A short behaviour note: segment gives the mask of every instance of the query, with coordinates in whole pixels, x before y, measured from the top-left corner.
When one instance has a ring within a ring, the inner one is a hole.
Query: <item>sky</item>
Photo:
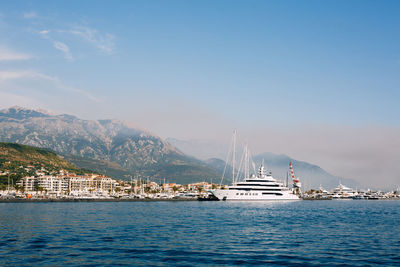
[[[203,140],[218,144],[229,144],[233,129],[237,129],[242,139],[248,142],[254,153],[269,152],[286,154],[294,158],[316,164],[335,175],[357,180],[361,185],[385,188],[400,186],[400,106],[400,1],[263,1],[259,0],[239,1],[0,1],[0,109],[15,105],[49,110],[55,113],[67,113],[86,119],[120,119],[150,131],[164,138],[171,137],[183,140]]]

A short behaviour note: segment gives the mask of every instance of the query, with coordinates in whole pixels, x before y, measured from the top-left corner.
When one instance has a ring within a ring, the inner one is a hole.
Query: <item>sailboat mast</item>
[[[246,179],[247,173],[247,143],[244,148],[244,180]]]
[[[245,179],[249,178],[250,174],[249,173],[249,157],[250,159],[248,146],[246,143],[245,150],[245,177],[244,177]]]
[[[236,130],[234,130],[233,141],[233,146],[232,163],[232,174],[233,184],[235,184],[235,162],[236,146]]]

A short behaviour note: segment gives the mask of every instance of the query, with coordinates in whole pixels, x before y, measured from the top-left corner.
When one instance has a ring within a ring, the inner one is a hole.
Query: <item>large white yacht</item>
[[[292,190],[287,187],[282,183],[273,178],[271,172],[267,173],[262,163],[257,174],[244,179],[244,181],[235,183],[227,189],[218,189],[210,191],[214,196],[220,200],[237,200],[241,201],[246,200],[256,201],[271,200],[299,200],[300,198]]]
[[[350,199],[359,194],[354,190],[344,185],[340,182],[338,187],[334,189],[333,190],[333,199]]]

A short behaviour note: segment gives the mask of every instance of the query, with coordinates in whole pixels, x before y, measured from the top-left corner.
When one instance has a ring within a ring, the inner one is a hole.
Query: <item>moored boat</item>
[[[278,182],[272,175],[271,172],[268,172],[267,173],[262,163],[258,171],[257,176],[253,174],[252,176],[247,178],[241,182],[235,183],[227,189],[216,189],[210,191],[214,196],[220,200],[250,200],[254,201],[265,200],[300,200],[299,196],[295,194],[292,190],[285,186],[282,182]]]
[[[232,185],[225,189],[216,189],[208,191],[219,200],[249,200],[253,201],[274,200],[300,200],[299,196],[301,192],[300,190],[301,184],[300,180],[295,178],[292,163],[290,163],[290,168],[293,181],[293,188],[289,189],[287,185],[288,181],[285,186],[284,183],[275,179],[270,171],[268,172],[264,166],[264,161],[260,166],[256,174],[250,175],[250,162],[251,156],[247,146],[244,147],[244,151],[240,165],[235,177],[235,164],[236,130],[234,133],[232,140]],[[252,162],[254,173],[256,172],[254,162]],[[241,180],[239,179],[239,175],[243,175]],[[223,173],[222,180],[224,177]]]

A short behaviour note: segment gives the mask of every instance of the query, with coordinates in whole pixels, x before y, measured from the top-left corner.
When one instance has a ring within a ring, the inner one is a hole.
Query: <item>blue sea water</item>
[[[68,265],[73,266],[136,265],[154,266],[249,265],[309,265],[372,266],[376,265],[393,266],[400,266],[400,201],[298,201],[292,202],[103,202],[17,203],[0,203],[0,265],[5,266],[35,265],[54,266]]]

